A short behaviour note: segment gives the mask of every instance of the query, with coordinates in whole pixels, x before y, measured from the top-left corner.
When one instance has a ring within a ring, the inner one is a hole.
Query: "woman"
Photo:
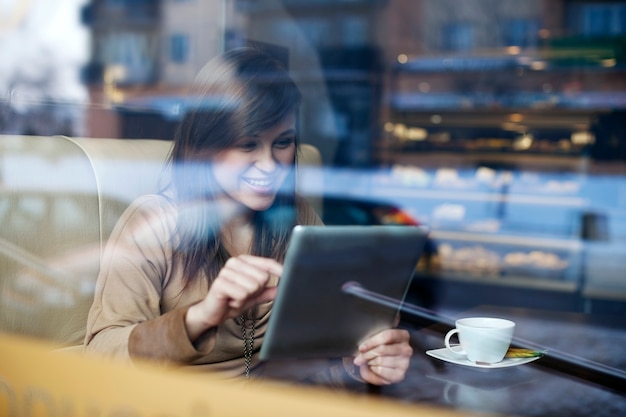
[[[172,178],[171,185],[158,195],[144,196],[133,203],[120,219],[108,243],[88,320],[85,347],[88,352],[105,353],[129,359],[142,358],[202,367],[235,375],[254,373],[259,349],[266,329],[291,229],[297,224],[321,224],[319,217],[295,192],[296,149],[298,144],[297,113],[301,98],[298,89],[280,64],[262,52],[244,48],[230,51],[212,61],[199,73],[193,92],[194,110],[185,116],[176,135],[169,162]],[[412,352],[407,331],[388,329],[364,341],[353,361],[364,381],[378,385],[394,383],[403,380]]]

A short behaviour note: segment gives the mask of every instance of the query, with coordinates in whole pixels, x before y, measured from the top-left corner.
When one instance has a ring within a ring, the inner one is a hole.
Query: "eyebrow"
[[[292,128],[290,128],[278,134],[276,137],[280,137],[289,135],[294,134],[296,133],[296,129]],[[256,134],[249,135],[248,137],[256,138],[260,137],[260,134],[256,133]]]
[[[296,133],[296,130],[292,128],[288,129],[279,134],[278,137],[294,134]]]

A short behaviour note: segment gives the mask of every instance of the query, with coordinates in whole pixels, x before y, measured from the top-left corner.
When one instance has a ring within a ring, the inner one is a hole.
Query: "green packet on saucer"
[[[511,358],[520,358],[537,357],[542,356],[545,352],[521,348],[516,348],[510,347],[504,357]]]

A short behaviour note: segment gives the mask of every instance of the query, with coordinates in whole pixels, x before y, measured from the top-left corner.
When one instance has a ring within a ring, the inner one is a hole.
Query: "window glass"
[[[412,405],[436,404],[456,411],[533,417],[552,416],[626,415],[626,353],[626,10],[626,1],[620,0],[102,0],[53,2],[0,0],[0,318],[1,331],[10,330],[53,339],[68,332],[32,325],[52,316],[93,291],[105,244],[122,212],[140,195],[159,192],[170,173],[162,167],[181,120],[198,104],[188,98],[194,79],[208,60],[231,48],[251,45],[276,56],[288,69],[303,96],[297,122],[298,140],[316,149],[313,167],[303,163],[297,190],[312,203],[325,223],[343,225],[424,225],[430,234],[404,301],[400,325],[409,330],[414,353],[407,381],[378,390],[381,396]],[[425,353],[444,348],[444,335],[458,318],[472,315],[502,316],[516,321],[515,335],[545,354],[534,362],[505,369],[482,369]],[[347,390],[369,395],[374,390],[351,384]],[[70,316],[86,317],[85,307]]]

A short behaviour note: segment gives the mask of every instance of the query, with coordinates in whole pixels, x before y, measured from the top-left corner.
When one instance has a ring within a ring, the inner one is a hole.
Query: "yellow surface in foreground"
[[[49,345],[13,336],[0,335],[0,416],[119,417],[152,416],[156,417],[251,416],[293,417],[320,416],[364,417],[413,416],[449,416],[460,415],[451,411],[433,407],[409,405],[373,397],[358,396],[354,394],[334,392],[325,389],[291,386],[276,383],[238,380],[224,380],[214,375],[200,374],[143,365],[133,367],[65,351],[52,351]]]

